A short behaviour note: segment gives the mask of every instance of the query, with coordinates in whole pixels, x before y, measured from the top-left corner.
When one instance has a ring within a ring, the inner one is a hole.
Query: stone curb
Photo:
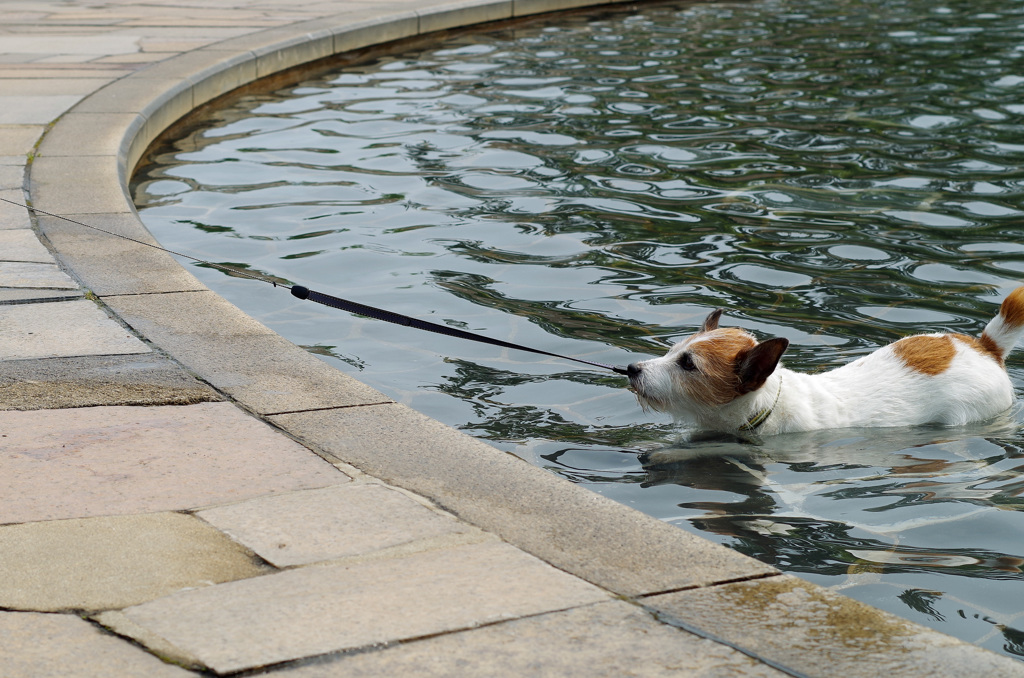
[[[265,417],[332,461],[348,463],[391,484],[417,492],[470,522],[621,595],[636,596],[778,574],[773,568],[582,489],[415,412],[352,379],[285,340],[202,286],[166,254],[123,241],[103,242],[104,234],[81,233],[82,228],[44,217],[37,223],[63,264],[130,328],[246,409]],[[513,17],[513,3],[507,1],[439,3],[411,12],[403,4],[380,5],[240,37],[176,57],[108,85],[76,106],[47,133],[29,173],[34,206],[153,243],[127,196],[126,178],[152,139],[197,106],[253,80],[343,51],[410,37],[459,25]],[[61,190],[83,172],[89,172],[88,201],[77,191]],[[76,142],[88,128],[92,139],[83,152]],[[143,265],[123,265],[137,256],[144,256]],[[561,7],[578,6],[583,2],[564,2]],[[447,479],[440,487],[429,480]]]
[[[997,667],[1001,675],[1024,675],[1024,665],[857,603],[858,614],[830,615],[828,609],[850,607],[834,594],[806,583],[792,584],[774,568],[594,494],[413,411],[341,373],[265,327],[207,289],[165,253],[48,218],[38,218],[35,225],[66,270],[143,341],[216,390],[211,394],[198,385],[188,395],[202,401],[226,397],[331,461],[421,496],[476,528],[495,534],[516,549],[487,542],[458,548],[481,552],[498,564],[506,552],[537,559],[579,579],[551,577],[550,590],[564,593],[565,603],[544,609],[525,606],[511,617],[489,610],[495,621],[565,609],[610,605],[608,592],[655,613],[666,623],[717,641],[712,646],[738,648],[754,658],[777,656],[750,671],[789,666],[792,675],[832,675],[837,650],[871,637],[870,661],[845,661],[841,670],[851,676],[875,676],[881,659],[889,674],[913,676],[926,664],[933,675],[961,675],[972,666]],[[232,38],[176,56],[111,82],[73,107],[47,132],[29,169],[27,187],[33,206],[153,243],[126,192],[130,174],[151,143],[170,126],[199,107],[252,82],[340,54],[474,24],[605,3],[588,0],[418,0],[414,2],[345,5],[349,11]],[[257,597],[299,581],[331,582],[327,568],[370,574],[373,565],[344,563],[296,569],[162,598],[107,615],[104,622],[147,644],[142,624],[166,623],[176,613],[182,619],[160,637],[178,639],[183,664],[206,652],[216,659],[194,665],[230,672],[261,666],[244,657],[222,656],[218,648],[203,649],[202,614],[229,604],[246,610],[245,598],[218,598],[236,589]],[[410,625],[412,635],[448,634],[481,622],[467,616],[438,627]],[[266,662],[291,661],[296,656],[267,647]],[[390,563],[399,582],[416,561]],[[446,563],[444,554],[429,551],[407,557]],[[310,636],[307,655],[333,650]],[[338,604],[370,604],[338,590]],[[725,633],[734,619],[738,629],[754,623],[746,635]],[[793,623],[772,605],[793,605]],[[942,646],[942,662],[924,661]],[[756,601],[750,609],[723,601]],[[798,651],[775,652],[780,641]],[[383,638],[367,631],[368,645]],[[531,560],[519,566],[536,571]],[[844,624],[855,617],[856,629]]]

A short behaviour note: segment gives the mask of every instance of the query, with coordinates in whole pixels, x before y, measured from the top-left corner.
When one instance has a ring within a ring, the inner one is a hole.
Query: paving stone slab
[[[84,299],[80,300],[0,306],[0,361],[8,360],[93,355],[133,354],[149,353],[151,349],[103,312],[93,301]]]
[[[185,588],[200,587],[263,574],[271,570],[225,535],[194,517],[176,513],[78,519],[0,526],[0,604],[2,608],[37,611],[82,610],[89,611],[116,609],[149,601]]]
[[[456,677],[492,677],[520,676],[570,678],[621,678],[625,676],[642,676],[650,678],[688,676],[720,676],[781,678],[785,675],[728,647],[664,625],[633,605],[616,601],[501,623],[477,629],[410,642],[370,652],[320,658],[271,674],[283,678],[367,678],[379,676]]]
[[[22,410],[72,408],[106,405],[181,405],[224,400],[216,391],[199,381],[175,364],[157,353],[136,355],[114,356],[93,356],[34,360],[0,361],[0,410]]]
[[[29,54],[76,54],[96,56],[133,52],[138,51],[138,36],[120,34],[88,35],[43,35],[12,35],[0,36],[0,53]]]
[[[0,161],[0,190],[17,190],[22,188],[24,181],[24,165],[20,164],[5,164]],[[6,150],[0,146],[0,157]]]
[[[341,486],[263,497],[240,503],[206,510],[196,514],[276,566],[285,567],[365,554],[419,540],[473,532],[473,528],[429,508],[398,491],[376,484],[350,484]]]
[[[140,628],[186,653],[193,660],[220,673],[243,670],[315,655],[419,637],[608,600],[607,594],[506,544],[490,541],[471,545],[420,553],[400,558],[304,567],[275,574],[176,594],[115,613],[105,613],[96,619],[116,630],[137,633]]]
[[[0,230],[13,229],[31,229],[31,222],[27,210],[21,207],[5,202],[0,202]],[[24,193],[19,189],[9,189],[7,190],[0,190],[0,197],[22,204],[24,203]],[[24,162],[25,158],[17,158],[20,163]]]
[[[5,92],[9,94],[38,96],[43,95],[88,95],[113,78],[97,72],[92,78],[35,78],[31,77],[15,78],[4,78]]]
[[[21,163],[25,161],[28,153],[32,150],[36,142],[46,127],[42,125],[2,125],[0,129],[0,156],[20,156]]]
[[[48,95],[30,96],[6,95],[0,96],[0,124],[7,125],[42,124],[46,125],[59,117],[84,97],[80,95],[64,95]]]
[[[34,78],[68,78],[72,77],[92,79],[100,72],[103,76],[122,77],[132,74],[135,70],[132,66],[109,64],[101,64],[98,59],[90,59],[87,63],[73,64],[55,62],[51,63],[41,59],[34,59],[27,68],[23,62],[14,61],[7,63],[0,62],[0,78],[17,77],[23,77],[27,69]]]
[[[921,676],[999,676],[1007,678],[1024,676],[1024,664],[966,643],[788,575],[669,594],[645,599],[644,604],[658,612],[665,621],[682,620],[795,671],[797,675],[875,678],[879,676],[917,678]]]
[[[0,612],[0,675],[16,678],[110,678],[114,673],[121,678],[194,678],[194,673],[164,662],[138,647],[99,629],[96,625],[73,615],[60,615],[25,612]]]
[[[0,230],[0,260],[7,262],[32,262],[54,264],[54,257],[41,242],[34,232],[28,229],[12,229],[10,230]]]
[[[18,261],[0,261],[0,288],[29,288],[52,289],[75,289],[79,287],[75,280],[62,271],[51,259],[51,263],[37,263]]]
[[[317,449],[386,482],[417,493],[472,524],[489,531],[567,571],[623,595],[648,594],[775,573],[770,566],[703,539],[586,490],[399,404],[277,415],[270,420],[302,439],[316,441]]]
[[[105,297],[104,301],[126,322],[202,378],[255,412],[266,414],[332,407],[345,407],[387,402],[392,399],[344,374],[276,334],[212,292],[187,293]],[[278,289],[267,293],[288,294],[286,289]]]
[[[232,404],[222,402],[180,406],[138,407],[94,407],[62,410],[0,411],[0,440],[5,454],[0,455],[0,524],[105,515],[200,508],[247,499],[271,493],[324,487],[349,481],[348,476],[261,421],[247,415]]]

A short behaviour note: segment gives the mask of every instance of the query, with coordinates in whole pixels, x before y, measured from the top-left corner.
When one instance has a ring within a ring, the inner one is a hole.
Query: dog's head
[[[785,338],[773,338],[760,343],[746,331],[736,328],[718,328],[722,312],[719,308],[708,315],[699,331],[675,345],[662,357],[630,364],[627,369],[630,383],[642,406],[698,422],[713,417],[718,410],[742,396],[760,389],[775,370],[789,343]]]

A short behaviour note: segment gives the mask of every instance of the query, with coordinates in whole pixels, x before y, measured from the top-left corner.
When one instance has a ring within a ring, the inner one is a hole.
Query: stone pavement
[[[1024,676],[1024,665],[857,603],[597,496],[405,408],[289,343],[209,291],[161,252],[0,202],[0,676],[186,676],[236,673],[298,677],[406,675]],[[0,196],[151,242],[126,195],[126,179],[156,135],[190,111],[242,85],[321,58],[455,27],[590,3],[594,0],[202,0],[2,0],[0,30]]]

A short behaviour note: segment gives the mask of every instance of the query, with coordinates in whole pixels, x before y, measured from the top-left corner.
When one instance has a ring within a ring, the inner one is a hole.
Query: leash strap
[[[299,299],[311,301],[340,310],[408,327],[486,344],[558,358],[610,370],[619,374],[627,374],[625,368],[562,355],[533,348],[489,337],[426,321],[318,292],[299,285],[291,286],[291,294]]]
[[[576,362],[626,375],[625,368],[562,355],[503,341],[414,318],[314,291],[298,284],[289,288],[293,296],[303,300],[308,300],[337,309],[392,323],[449,336]],[[274,280],[233,267],[222,265],[104,229],[73,219],[0,197],[0,201],[40,214],[68,222],[118,238],[175,255],[243,277],[279,287],[289,287]]]

